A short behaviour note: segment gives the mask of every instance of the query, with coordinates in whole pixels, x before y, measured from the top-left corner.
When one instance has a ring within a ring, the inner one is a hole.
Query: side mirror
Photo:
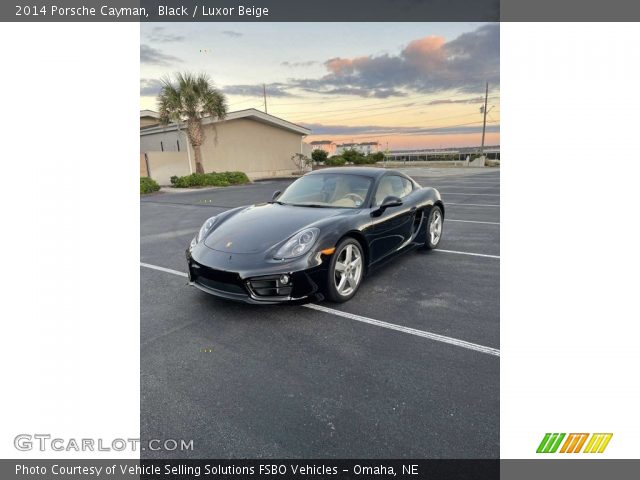
[[[278,190],[274,192],[272,196],[272,201],[274,201],[280,196],[281,192],[282,191]]]
[[[388,208],[401,206],[403,203],[401,199],[397,197],[393,196],[388,196],[384,198],[384,199],[381,205],[375,210],[371,214],[371,216],[375,217],[379,216]]]
[[[402,205],[403,203],[401,199],[397,197],[393,196],[387,196],[385,198],[379,208],[384,210],[384,209],[392,207],[397,207]]]

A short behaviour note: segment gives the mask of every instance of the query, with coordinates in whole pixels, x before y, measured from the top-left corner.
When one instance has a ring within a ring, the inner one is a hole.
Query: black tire
[[[443,232],[444,222],[444,216],[440,207],[436,205],[432,207],[429,213],[425,226],[426,233],[426,237],[425,242],[423,246],[424,249],[429,250],[436,249],[441,241]],[[434,242],[434,239],[431,230],[431,226],[434,221],[434,217],[438,217],[440,226],[439,233]]]
[[[333,302],[342,303],[351,299],[357,292],[363,280],[365,271],[365,258],[363,249],[359,241],[351,237],[347,237],[339,242],[333,255],[328,269],[326,290],[328,299]],[[339,260],[345,260],[349,245],[352,248],[351,253],[357,252],[360,260],[360,268],[358,273],[353,266],[349,273],[357,273],[357,281],[355,287],[348,285],[347,292],[340,292],[336,283],[342,274],[336,271],[336,266],[338,263],[345,264]]]

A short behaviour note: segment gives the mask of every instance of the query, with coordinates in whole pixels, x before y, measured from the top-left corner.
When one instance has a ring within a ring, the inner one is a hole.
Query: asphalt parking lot
[[[434,186],[441,191],[446,210],[444,237],[437,252],[409,252],[367,277],[354,299],[342,305],[323,302],[318,306],[255,306],[235,303],[215,298],[187,285],[184,250],[204,220],[228,208],[270,200],[273,191],[285,189],[290,180],[274,180],[223,189],[151,195],[141,199],[141,353],[141,439],[193,439],[194,451],[170,452],[173,457],[236,458],[498,458],[499,454],[499,385],[500,189],[499,170],[410,168],[403,170],[424,186]],[[167,456],[167,452],[146,452],[142,457]]]

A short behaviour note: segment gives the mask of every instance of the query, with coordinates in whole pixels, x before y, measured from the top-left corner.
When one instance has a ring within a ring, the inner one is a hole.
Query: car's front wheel
[[[444,216],[441,209],[438,205],[431,207],[426,225],[427,232],[426,239],[424,246],[425,249],[436,249],[441,240],[443,231]]]
[[[362,248],[359,242],[353,238],[345,238],[337,246],[329,267],[327,295],[330,300],[339,303],[344,302],[352,298],[357,291],[362,281],[364,274],[364,257]]]

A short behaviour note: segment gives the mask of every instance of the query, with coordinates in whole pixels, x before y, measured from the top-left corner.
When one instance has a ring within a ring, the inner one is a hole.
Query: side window
[[[403,177],[392,175],[387,175],[381,179],[375,197],[375,206],[379,206],[387,196],[395,196],[399,198],[404,198],[412,192],[413,186],[411,182]]]

